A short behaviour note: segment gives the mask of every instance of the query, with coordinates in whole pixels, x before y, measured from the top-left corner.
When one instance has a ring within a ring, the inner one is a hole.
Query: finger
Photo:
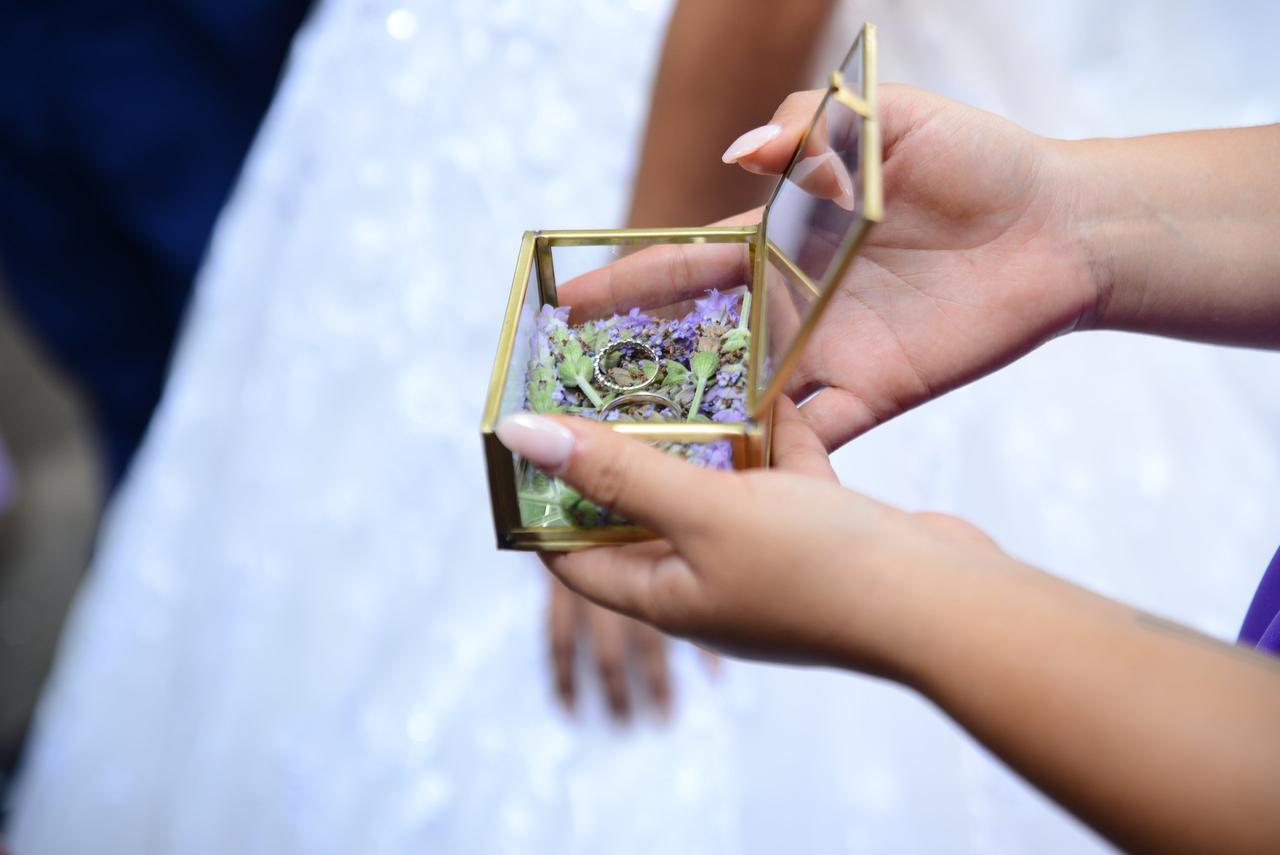
[[[585,617],[599,674],[611,714],[620,721],[629,718],[631,704],[628,689],[625,638],[625,618],[593,604],[586,604]]]
[[[666,636],[652,627],[638,623],[633,623],[632,631],[649,695],[659,713],[665,718],[670,715],[672,704],[671,678],[668,661]]]
[[[829,386],[819,391],[804,403],[799,410],[829,453],[837,449],[852,439],[872,428],[882,420],[864,399],[849,391]]]
[[[722,527],[722,521],[733,517],[727,505],[735,499],[731,474],[702,468],[639,442],[598,423],[575,417],[550,417],[520,412],[503,420],[495,429],[499,440],[509,449],[546,472],[558,476],[595,503],[676,541]]]
[[[741,146],[735,149],[742,137],[725,154],[725,162],[735,162],[748,171],[760,174],[781,174],[790,163],[826,90],[811,90],[793,93],[784,100],[775,113],[770,123],[764,128],[777,127],[777,131],[764,140],[765,134],[759,134],[760,144],[751,147]]]
[[[556,695],[566,710],[572,712],[576,702],[575,669],[576,649],[575,642],[578,617],[578,604],[582,601],[557,579],[552,578],[549,594],[548,625],[550,649]]]
[[[780,396],[774,408],[774,421],[771,445],[773,464],[779,469],[826,480],[837,480],[825,445],[812,426],[787,396]]]
[[[650,309],[672,305],[701,295],[709,289],[728,289],[750,282],[750,261],[746,243],[717,244],[663,244],[645,249],[566,281],[557,288],[557,303],[571,308],[570,320],[576,322],[629,311],[633,308]],[[713,224],[717,226],[744,225],[760,221],[760,210],[756,209]]]
[[[549,558],[549,568],[569,588],[601,606],[644,621],[662,623],[672,608],[695,595],[696,583],[687,564],[672,552],[671,546],[665,542],[655,541],[618,547],[594,549],[582,552],[558,554]]]

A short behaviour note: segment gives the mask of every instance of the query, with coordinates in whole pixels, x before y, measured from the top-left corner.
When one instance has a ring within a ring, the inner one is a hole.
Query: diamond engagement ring
[[[623,339],[609,344],[594,357],[594,374],[599,383],[614,392],[623,393],[637,392],[650,386],[656,381],[659,371],[657,367],[660,360],[657,350],[644,342],[628,339]],[[654,363],[655,367],[652,375],[635,384],[625,386],[618,383],[609,375],[606,363],[607,358],[615,352],[621,353],[625,351],[638,352],[645,358]]]

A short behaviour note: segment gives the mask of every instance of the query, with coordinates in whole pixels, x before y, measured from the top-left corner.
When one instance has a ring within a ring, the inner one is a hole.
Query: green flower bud
[[[665,363],[666,374],[661,384],[663,386],[681,385],[687,381],[688,377],[688,371],[681,363],[668,359]]]

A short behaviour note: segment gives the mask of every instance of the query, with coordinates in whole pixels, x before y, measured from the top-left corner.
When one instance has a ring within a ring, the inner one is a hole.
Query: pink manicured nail
[[[749,131],[743,134],[734,141],[722,155],[722,161],[727,164],[736,162],[740,158],[754,152],[779,135],[782,129],[780,125],[770,124]]]
[[[568,462],[575,444],[575,437],[569,430],[551,419],[525,412],[506,417],[496,426],[495,431],[500,441],[509,449],[525,458],[540,468],[554,474],[562,469]]]
[[[843,162],[834,151],[829,151],[803,159],[796,164],[790,174],[791,180],[812,195],[830,199],[845,210],[852,211],[855,207],[855,201],[852,180]]]

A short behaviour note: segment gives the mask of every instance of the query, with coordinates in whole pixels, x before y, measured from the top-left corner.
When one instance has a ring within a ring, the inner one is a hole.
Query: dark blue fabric
[[[158,398],[184,305],[215,220],[271,98],[287,48],[310,3],[303,0],[0,0],[0,264],[8,297],[52,355],[83,386],[98,418],[113,482],[120,475],[141,438]]]

